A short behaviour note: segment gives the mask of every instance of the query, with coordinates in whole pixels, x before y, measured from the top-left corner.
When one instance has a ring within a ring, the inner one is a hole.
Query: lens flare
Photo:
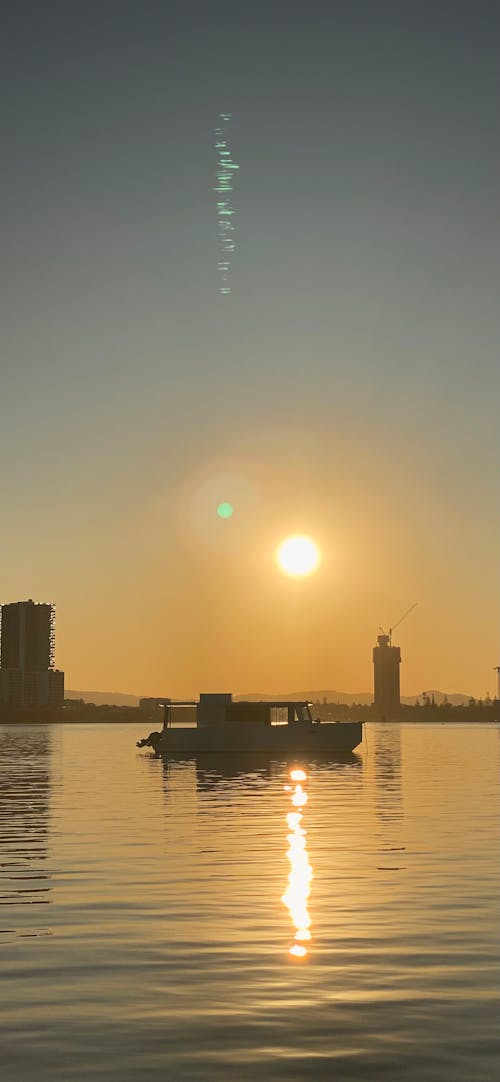
[[[232,219],[235,213],[232,201],[232,197],[235,175],[240,166],[232,160],[229,132],[233,114],[227,112],[218,114],[218,124],[214,131],[214,146],[217,162],[213,191],[217,194],[216,203],[218,242],[218,256],[217,267],[219,279],[219,292],[224,295],[231,294],[230,276],[233,254],[236,248],[234,236],[235,232],[235,227]]]
[[[217,508],[217,515],[222,519],[227,519],[232,517],[234,509],[231,503],[224,501],[219,504]]]

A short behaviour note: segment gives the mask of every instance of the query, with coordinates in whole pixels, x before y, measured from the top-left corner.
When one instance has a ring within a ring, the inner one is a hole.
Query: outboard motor
[[[161,739],[161,733],[157,732],[151,732],[148,737],[143,739],[136,742],[136,746],[139,748],[146,747],[151,747],[156,752],[158,752]]]

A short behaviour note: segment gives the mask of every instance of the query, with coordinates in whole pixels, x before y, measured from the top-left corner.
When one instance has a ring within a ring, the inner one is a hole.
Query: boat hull
[[[161,734],[153,734],[157,737],[153,745],[156,751],[162,755],[228,753],[262,752],[281,755],[320,755],[352,752],[362,741],[362,722],[297,724],[277,726],[261,725],[244,725],[226,724],[204,728],[173,727],[164,729]]]

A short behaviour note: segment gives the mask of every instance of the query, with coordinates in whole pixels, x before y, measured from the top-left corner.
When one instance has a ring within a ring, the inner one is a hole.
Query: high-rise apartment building
[[[16,707],[32,706],[36,707],[62,705],[64,698],[64,673],[54,668],[55,643],[54,605],[36,602],[31,600],[1,605],[0,654],[0,700]]]
[[[374,704],[381,714],[389,714],[400,708],[400,671],[401,653],[399,647],[393,646],[389,635],[383,634],[378,636],[377,643],[373,650],[374,678]]]

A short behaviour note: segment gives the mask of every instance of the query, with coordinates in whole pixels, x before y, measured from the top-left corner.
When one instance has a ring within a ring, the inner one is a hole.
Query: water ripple
[[[292,764],[303,775],[292,777],[290,764],[219,759],[165,763],[134,748],[138,733],[132,726],[100,726],[97,752],[95,726],[4,726],[0,730],[0,920],[3,974],[10,990],[2,1014],[5,1077],[11,1082],[87,1081],[134,1082],[138,1079],[253,1079],[257,1070],[266,1079],[388,1079],[491,1082],[498,1052],[499,735],[496,727],[372,726],[362,753],[334,762]]]

